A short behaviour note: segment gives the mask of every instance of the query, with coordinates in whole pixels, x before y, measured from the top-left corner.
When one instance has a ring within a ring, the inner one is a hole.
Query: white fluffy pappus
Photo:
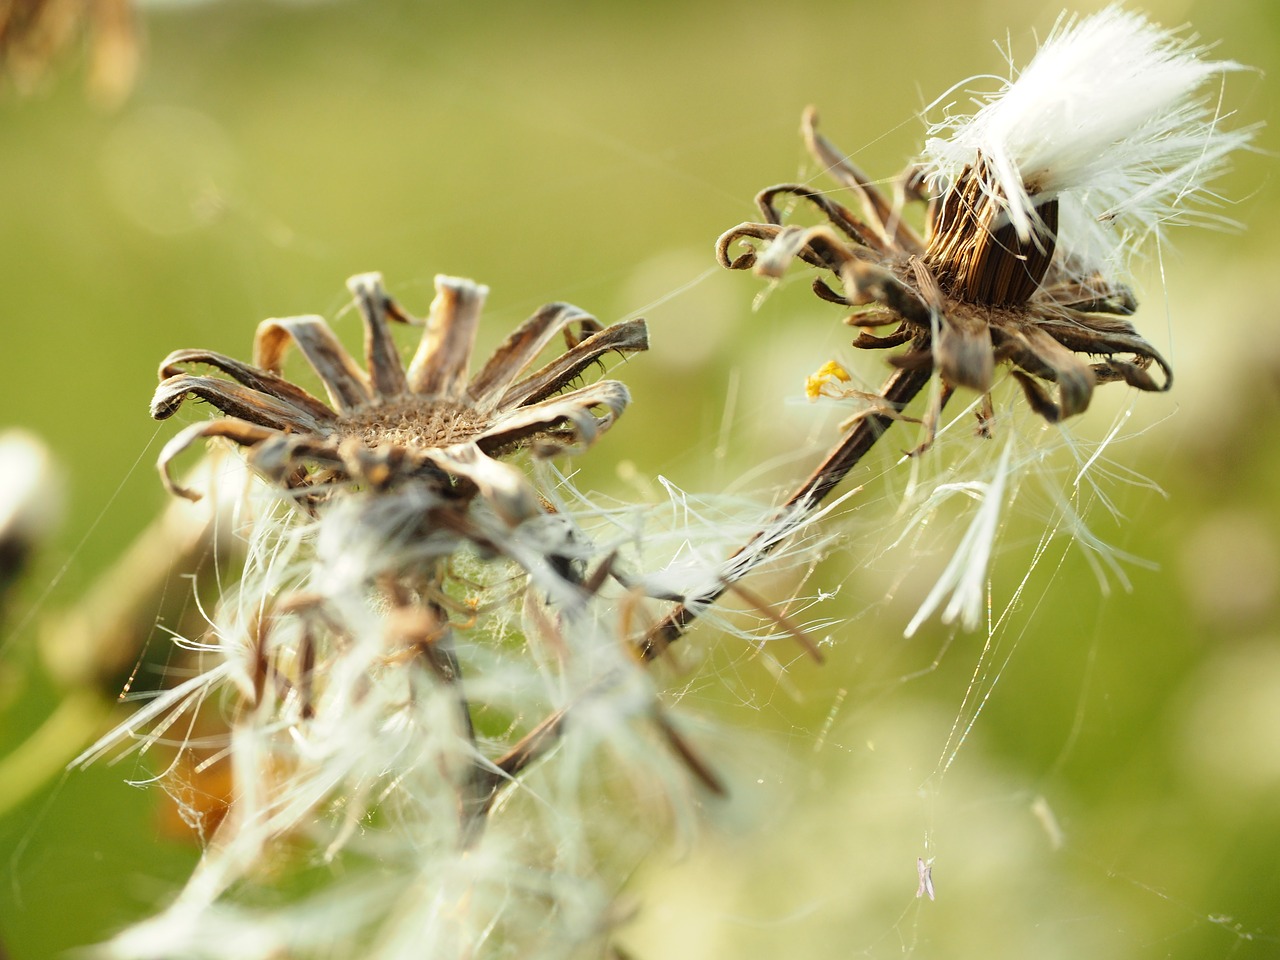
[[[1135,403],[1121,404],[1106,432],[1060,424],[1047,427],[1013,398],[1012,384],[998,385],[993,430],[998,438],[998,452],[989,448],[991,440],[975,446],[968,432],[976,403],[956,412],[940,426],[929,457],[912,459],[911,479],[902,495],[898,535],[883,549],[886,555],[902,549],[939,564],[936,581],[920,601],[903,634],[910,638],[935,616],[943,625],[957,623],[965,630],[994,629],[1016,605],[1034,569],[1043,562],[1056,565],[1067,550],[1077,551],[1092,571],[1103,596],[1116,586],[1125,591],[1132,589],[1128,569],[1152,567],[1148,561],[1109,542],[1092,525],[1091,516],[1100,509],[1106,528],[1114,533],[1132,522],[1122,511],[1115,497],[1125,486],[1163,493],[1152,481],[1113,458],[1114,447],[1139,435],[1130,422]],[[993,571],[1007,549],[1027,565],[1021,582],[1004,577],[993,595]]]
[[[614,582],[590,591],[578,580],[628,556],[641,586],[653,578],[645,562],[673,545],[653,538],[640,510],[601,509],[559,477],[559,509],[511,527],[479,503],[466,512],[468,536],[451,527],[424,527],[424,518],[440,503],[429,489],[348,494],[311,518],[275,502],[257,509],[244,529],[247,559],[241,583],[225,591],[204,635],[178,644],[199,655],[196,675],[161,695],[84,753],[78,763],[163,745],[230,757],[236,796],[191,878],[168,907],[97,948],[99,955],[122,960],[290,956],[469,956],[489,942],[520,957],[567,956],[579,945],[598,953],[618,919],[614,899],[637,858],[637,837],[657,841],[695,829],[701,789],[671,740],[687,722],[634,652],[630,635],[646,624],[638,590]],[[458,813],[470,782],[537,722],[561,710],[569,716],[545,762],[523,771],[498,798],[474,836]],[[461,683],[449,683],[425,667],[418,645],[444,641],[411,631],[428,598],[449,614],[451,659]],[[448,565],[416,602],[398,603],[385,582]],[[280,870],[324,875],[316,891],[281,901],[271,889]],[[704,519],[687,504],[681,543],[707,541]],[[197,712],[225,716],[217,742],[218,725],[196,742]]]
[[[928,181],[939,192],[982,158],[982,188],[990,196],[1007,199],[1006,212],[1022,238],[1029,238],[1039,224],[1035,204],[1053,198],[1059,200],[1061,255],[1071,255],[1090,271],[1118,260],[1149,235],[1171,223],[1184,222],[1221,202],[1206,185],[1226,169],[1229,153],[1248,144],[1256,127],[1223,130],[1220,103],[1206,85],[1244,67],[1230,60],[1208,60],[1196,37],[1160,27],[1136,12],[1113,5],[1087,18],[1063,15],[1030,64],[993,94],[974,96],[972,115],[939,97],[930,108],[942,107],[945,117],[932,124],[921,161]]]
[[[792,627],[808,631],[823,631],[836,623],[821,607],[831,594],[798,595],[795,587],[835,545],[840,535],[823,524],[842,511],[853,492],[845,494],[812,511],[787,511],[771,500],[740,495],[706,495],[686,491],[662,475],[656,479],[667,499],[629,504],[579,492],[564,475],[542,465],[547,474],[543,487],[562,517],[572,516],[577,529],[570,540],[590,545],[597,556],[610,556],[619,582],[627,584],[633,600],[681,600],[694,609],[710,634],[741,639],[760,649],[779,640],[786,646],[793,642]],[[731,593],[749,575],[781,578],[783,596],[769,595],[778,605],[772,610],[734,610],[709,599],[728,589]],[[659,610],[650,603],[645,609],[655,618]],[[782,612],[792,624],[785,627],[777,617]]]

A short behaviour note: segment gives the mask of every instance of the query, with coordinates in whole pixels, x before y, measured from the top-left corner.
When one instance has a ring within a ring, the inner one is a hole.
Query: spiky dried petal
[[[381,273],[366,273],[351,277],[347,284],[355,299],[364,321],[366,362],[372,391],[378,398],[387,399],[398,397],[408,391],[408,384],[398,350],[388,328],[389,298],[382,284]]]
[[[494,352],[479,373],[472,378],[467,390],[467,396],[479,409],[488,410],[496,406],[504,393],[531,365],[544,348],[561,332],[576,323],[593,333],[600,329],[594,317],[569,304],[552,303],[542,307],[516,329]]]
[[[421,343],[409,367],[408,378],[410,389],[417,394],[461,399],[466,393],[470,361],[480,314],[488,293],[488,288],[465,279],[438,275],[435,279],[436,296],[431,305],[428,319]]]
[[[179,350],[170,354],[161,365],[159,374],[162,380],[174,377],[187,375],[183,368],[190,364],[209,365],[225,373],[250,390],[262,393],[303,410],[320,422],[335,418],[335,412],[314,396],[272,371],[244,363],[222,354],[204,350]]]
[[[277,374],[281,374],[284,355],[291,339],[298,346],[323,383],[332,404],[340,411],[347,412],[368,403],[372,396],[368,378],[321,317],[310,315],[265,320],[259,326],[254,339],[254,365]]]
[[[505,411],[540,401],[561,390],[588,367],[610,353],[626,354],[648,350],[647,326],[641,318],[616,324],[592,335],[540,370],[511,387],[504,393],[497,406],[498,410]]]

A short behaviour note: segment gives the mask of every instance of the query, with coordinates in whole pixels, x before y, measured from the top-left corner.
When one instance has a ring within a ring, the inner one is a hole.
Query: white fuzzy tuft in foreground
[[[1216,97],[1203,87],[1229,72],[1243,69],[1239,63],[1204,59],[1205,49],[1194,36],[1180,36],[1148,21],[1143,15],[1113,5],[1090,17],[1063,16],[1027,68],[992,95],[974,97],[975,114],[952,113],[955,105],[935,101],[948,115],[931,126],[922,160],[930,185],[941,192],[981,157],[985,160],[983,192],[1007,199],[1008,217],[1025,240],[1038,225],[1034,204],[1057,196],[1060,212],[1059,238],[1068,253],[1092,270],[1115,261],[1124,250],[1169,223],[1186,220],[1195,207],[1215,206],[1217,199],[1205,185],[1226,168],[1228,154],[1251,140],[1253,128],[1225,131]]]
[[[62,482],[54,467],[48,450],[38,438],[22,430],[12,429],[0,433],[0,476],[4,482],[0,486],[0,542],[13,542],[29,543],[44,537],[59,521],[62,510]]]
[[[258,482],[240,585],[224,592],[202,637],[181,641],[198,673],[167,691],[87,750],[77,762],[176,743],[192,763],[171,762],[163,775],[178,802],[204,795],[183,782],[189,771],[227,756],[234,790],[193,875],[169,906],[96,949],[110,960],[216,960],[518,956],[531,960],[602,954],[625,912],[617,897],[628,873],[660,844],[693,836],[707,792],[727,770],[681,730],[707,734],[634,652],[660,596],[705,591],[725,573],[724,555],[773,512],[768,504],[695,497],[667,484],[667,504],[598,506],[546,463],[536,471],[553,509],[510,526],[480,500],[460,506],[421,486],[344,493],[310,515],[288,509]],[[543,719],[565,717],[537,763],[514,769],[507,784],[485,778]],[[796,529],[775,560],[797,562],[821,544],[806,529]],[[778,632],[772,621],[754,619],[755,629],[725,627],[760,644]],[[181,811],[193,825],[205,822],[198,804]]]

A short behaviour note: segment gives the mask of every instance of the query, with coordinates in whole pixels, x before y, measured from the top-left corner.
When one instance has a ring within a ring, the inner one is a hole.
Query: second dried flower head
[[[1171,383],[1170,365],[1128,320],[1137,305],[1122,276],[1135,244],[1215,199],[1205,186],[1252,136],[1252,129],[1227,131],[1204,85],[1239,66],[1204,58],[1204,48],[1133,13],[1112,6],[1088,19],[1063,18],[1030,65],[993,96],[977,98],[971,115],[949,104],[892,203],[846,156],[818,133],[814,111],[805,113],[804,133],[814,157],[862,202],[862,217],[806,184],[784,184],[766,189],[758,198],[765,222],[740,224],[722,236],[718,247],[723,265],[777,277],[795,257],[834,274],[835,289],[818,279],[814,290],[825,299],[856,308],[847,322],[864,330],[854,346],[872,349],[912,346],[890,361],[898,368],[923,374],[892,398],[900,408],[936,369],[946,390],[965,387],[987,394],[999,364],[1009,364],[1033,409],[1052,422],[1084,411],[1097,384],[1119,380],[1142,390],[1165,390]],[[797,197],[816,205],[828,222],[816,227],[784,226],[779,200]],[[902,218],[906,200],[927,203],[923,237]],[[740,255],[730,252],[735,241],[767,242]]]

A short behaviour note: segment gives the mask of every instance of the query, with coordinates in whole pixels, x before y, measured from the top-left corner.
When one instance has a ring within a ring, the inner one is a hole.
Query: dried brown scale
[[[1058,202],[1050,199],[1037,206],[1037,231],[1025,240],[1018,237],[1001,204],[983,189],[982,182],[986,174],[986,164],[980,157],[977,163],[963,172],[959,183],[931,208],[929,218],[929,242],[924,259],[940,283],[960,300],[984,304],[1021,306],[1038,290],[1052,261],[1058,225]]]
[[[827,219],[849,238],[862,245],[883,251],[887,248],[877,237],[858,221],[855,215],[842,205],[817,190],[798,184],[781,184],[766,189],[757,194],[756,201],[768,224],[782,224],[782,216],[775,201],[779,197],[791,196],[809,201],[820,210]]]

